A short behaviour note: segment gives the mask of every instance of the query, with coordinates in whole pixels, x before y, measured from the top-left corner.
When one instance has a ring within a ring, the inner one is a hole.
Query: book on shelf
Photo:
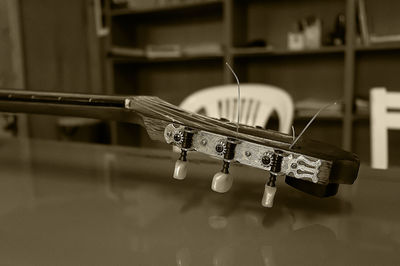
[[[359,98],[357,97],[355,100],[355,113],[358,115],[363,116],[367,116],[369,115],[370,105],[369,101],[367,99]]]
[[[146,55],[149,59],[164,58],[178,58],[182,56],[182,50],[180,45],[176,44],[151,44],[146,46]]]
[[[368,27],[365,0],[358,0],[357,3],[357,17],[358,29],[361,36],[361,40],[364,45],[368,46],[370,43],[370,39]]]
[[[137,48],[127,47],[117,46],[113,46],[111,49],[111,54],[115,56],[119,56],[136,57],[145,57],[145,52],[143,49]]]
[[[187,45],[182,48],[182,54],[185,56],[210,56],[214,55],[219,56],[217,55],[222,55],[223,51],[222,45],[218,43],[201,43],[197,44]]]
[[[147,45],[145,49],[132,47],[117,46],[113,46],[110,51],[113,56],[142,58],[146,57],[151,59],[160,58],[169,58],[190,57],[213,56],[221,56],[223,53],[223,49],[221,44],[215,43],[203,43],[198,44],[188,45],[181,47],[180,45],[176,44]]]
[[[158,6],[158,0],[126,0],[128,8],[133,9],[140,10],[144,10],[153,8],[157,6]]]
[[[122,2],[126,5],[131,9],[142,10],[149,10],[155,8],[161,8],[176,7],[194,4],[211,2],[215,2],[218,0],[112,0],[115,2]]]
[[[299,117],[311,117],[315,115],[320,109],[326,107],[321,112],[318,117],[339,117],[342,115],[342,111],[343,107],[342,103],[338,102],[334,105],[334,101],[329,101],[312,98],[308,98],[302,100],[295,103],[296,116]]]
[[[370,42],[376,44],[386,43],[393,42],[400,42],[400,34],[382,35],[383,36],[373,35],[371,34],[370,38]]]

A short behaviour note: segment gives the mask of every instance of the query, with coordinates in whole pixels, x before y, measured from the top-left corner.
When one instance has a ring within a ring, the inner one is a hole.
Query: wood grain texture
[[[23,63],[19,20],[18,1],[8,0],[0,2],[0,74],[0,87],[24,88]]]

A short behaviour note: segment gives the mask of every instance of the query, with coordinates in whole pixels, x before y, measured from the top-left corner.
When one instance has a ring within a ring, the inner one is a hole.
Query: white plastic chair
[[[265,127],[271,114],[276,110],[279,120],[279,131],[286,133],[290,132],[293,119],[294,109],[294,105],[291,97],[287,92],[280,88],[274,86],[261,84],[241,84],[241,112],[240,123],[251,126],[258,126]],[[204,109],[206,115],[211,117],[228,119],[233,122],[237,121],[237,84],[230,84],[206,88],[193,93],[183,100],[180,106],[183,109],[194,112],[198,112]]]
[[[294,105],[292,99],[288,93],[277,87],[261,84],[241,84],[240,119],[240,123],[251,126],[258,126],[265,127],[270,116],[274,111],[277,113],[279,121],[279,130],[284,133],[289,133],[292,124],[294,109]],[[237,84],[225,85],[207,88],[196,92],[187,97],[179,106],[183,109],[194,112],[204,111],[206,115],[216,118],[223,118],[228,119],[233,122],[237,121],[238,94],[237,89]],[[232,185],[233,179],[232,175],[224,171],[215,173],[212,182],[211,189],[220,193],[224,193],[228,191]],[[266,184],[262,201],[262,205],[266,207],[272,207],[274,198],[276,191],[276,187]],[[187,170],[187,161],[178,160],[175,165],[174,178],[179,179],[185,179]]]
[[[400,130],[400,112],[393,112],[396,110],[400,111],[400,92],[387,92],[386,88],[381,87],[377,88],[372,88],[370,91],[370,100],[371,108],[370,112],[371,134],[371,168],[388,169],[388,130],[395,129]]]

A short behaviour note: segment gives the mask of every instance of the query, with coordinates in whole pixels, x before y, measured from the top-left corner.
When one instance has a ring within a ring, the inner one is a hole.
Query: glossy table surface
[[[210,190],[210,184],[214,173],[221,169],[220,163],[197,155],[189,154],[192,159],[187,179],[180,181],[172,179],[174,162],[177,155],[172,152],[85,144],[1,139],[0,147],[0,265],[280,265],[400,265],[400,168],[386,171],[371,170],[366,166],[361,167],[358,179],[353,186],[342,185],[337,196],[320,200],[289,187],[280,179],[274,207],[270,209],[263,208],[260,203],[267,174],[260,170],[232,165],[232,173],[235,177],[233,188],[227,194],[218,194]]]

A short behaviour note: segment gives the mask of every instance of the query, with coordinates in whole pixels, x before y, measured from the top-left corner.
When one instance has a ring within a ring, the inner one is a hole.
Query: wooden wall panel
[[[92,7],[93,2],[84,0],[21,0],[21,19],[23,36],[26,76],[26,86],[27,90],[70,92],[88,93],[92,92],[101,93],[98,87],[100,83],[95,81],[99,79],[99,71],[92,71],[96,67],[101,67],[93,65],[93,58],[100,55],[91,49],[99,49],[95,45],[98,40],[94,38],[89,38],[94,32],[91,14],[88,10]],[[31,116],[30,122],[31,136],[41,138],[56,138],[55,117],[37,116]]]
[[[0,88],[24,89],[24,83],[23,60],[21,44],[21,40],[19,8],[19,1],[15,0],[5,0],[0,2]],[[3,129],[14,119],[10,118],[10,114],[5,117],[0,117],[0,136],[11,136],[14,134],[18,134],[18,136],[27,136],[27,124],[25,115],[18,115],[16,120],[17,124],[17,129],[15,132]]]

